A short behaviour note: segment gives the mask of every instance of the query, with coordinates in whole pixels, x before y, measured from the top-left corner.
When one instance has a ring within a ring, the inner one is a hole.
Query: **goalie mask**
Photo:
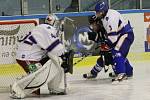
[[[50,25],[54,27],[55,29],[59,30],[60,28],[60,22],[58,18],[55,14],[50,14],[46,17],[45,22],[45,23]]]

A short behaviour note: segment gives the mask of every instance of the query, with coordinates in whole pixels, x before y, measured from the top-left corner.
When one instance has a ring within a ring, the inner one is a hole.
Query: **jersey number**
[[[29,34],[24,37],[20,42],[23,42],[30,45],[35,44],[37,43],[33,36],[32,37],[31,32],[29,32]]]

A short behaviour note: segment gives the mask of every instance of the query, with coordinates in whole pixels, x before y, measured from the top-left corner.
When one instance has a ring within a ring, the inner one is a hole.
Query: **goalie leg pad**
[[[65,94],[66,89],[65,91],[66,87],[65,89],[65,81],[67,81],[63,78],[65,78],[64,75],[64,70],[61,66],[59,67],[52,67],[54,68],[50,70],[54,71],[50,73],[53,73],[54,77],[53,79],[49,80],[48,85],[47,83],[48,87],[48,88],[50,92],[50,94]],[[53,62],[52,65],[52,66],[56,66]]]
[[[16,82],[12,85],[14,86],[10,86],[10,90],[11,88],[10,93],[10,97],[14,99],[22,99],[26,96],[23,90],[19,87],[17,83]]]
[[[40,69],[37,70],[37,71],[30,74],[22,78],[23,79],[18,80],[13,84],[11,90],[14,91],[10,93],[12,94],[13,92],[13,96],[16,98],[23,98],[34,91],[38,89],[43,85],[49,82],[49,80],[52,80],[55,76],[57,73],[56,71],[56,74],[50,73],[54,71],[50,70],[55,68],[52,68],[56,66],[52,66],[52,63],[54,63],[50,60],[48,60],[43,66],[38,64],[37,66],[39,67],[40,65]]]
[[[62,67],[56,68],[58,67],[52,67],[51,72],[52,76],[53,74],[53,79],[52,77],[50,81],[49,79],[47,86],[48,84],[48,88],[50,92],[56,92],[54,93],[64,92],[65,87],[64,82],[64,71]],[[56,66],[53,62],[51,66]]]

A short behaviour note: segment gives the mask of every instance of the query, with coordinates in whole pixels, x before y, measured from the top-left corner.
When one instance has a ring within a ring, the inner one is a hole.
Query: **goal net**
[[[24,70],[17,64],[15,58],[17,45],[17,41],[21,39],[36,26],[38,21],[34,20],[17,20],[13,21],[0,21],[0,92],[4,92],[9,91],[10,84],[12,84],[16,79],[16,78],[20,77],[25,74]]]

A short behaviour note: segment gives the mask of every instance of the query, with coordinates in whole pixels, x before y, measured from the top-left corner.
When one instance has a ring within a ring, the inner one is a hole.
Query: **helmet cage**
[[[60,22],[57,16],[53,14],[51,14],[47,16],[45,20],[45,24],[46,23],[52,26],[57,29],[60,29]]]

